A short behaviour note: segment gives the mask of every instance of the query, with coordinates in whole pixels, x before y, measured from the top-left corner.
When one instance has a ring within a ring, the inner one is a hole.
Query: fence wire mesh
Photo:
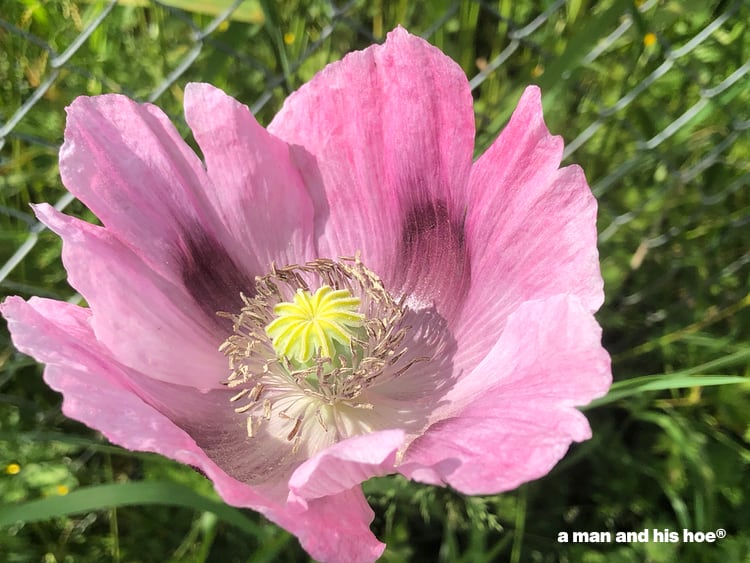
[[[398,22],[433,42],[458,61],[468,74],[475,98],[478,152],[499,133],[526,83],[538,83],[543,88],[548,126],[566,139],[565,161],[581,163],[600,202],[600,246],[608,298],[604,321],[610,350],[626,359],[715,329],[720,335],[739,330],[732,321],[748,304],[749,253],[742,234],[750,218],[746,188],[750,177],[748,158],[750,47],[746,38],[750,9],[742,0],[700,4],[662,1],[546,2],[500,2],[461,0],[417,3],[297,1],[275,2],[233,1],[194,3],[197,11],[183,11],[179,1],[64,1],[4,4],[0,19],[0,155],[3,243],[0,253],[0,283],[4,292],[71,298],[58,263],[60,246],[28,210],[28,202],[55,200],[57,208],[91,219],[83,207],[59,184],[55,162],[64,124],[64,108],[76,95],[118,91],[160,105],[179,123],[183,84],[192,80],[213,82],[249,105],[262,123],[267,123],[285,97],[331,60],[381,39]],[[654,328],[648,338],[635,329],[645,324]],[[663,349],[661,363],[671,360]]]

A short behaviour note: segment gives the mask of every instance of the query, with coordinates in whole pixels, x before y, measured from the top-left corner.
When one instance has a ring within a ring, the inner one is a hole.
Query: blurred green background
[[[91,214],[65,193],[56,169],[66,107],[77,95],[119,92],[162,106],[188,135],[180,114],[185,82],[210,81],[250,106],[266,125],[287,95],[329,62],[379,40],[398,23],[427,38],[462,65],[474,90],[478,155],[497,136],[527,83],[542,85],[547,125],[566,140],[566,163],[581,163],[600,204],[600,249],[607,299],[599,315],[617,382],[610,396],[587,408],[595,438],[574,448],[548,476],[508,494],[474,498],[392,477],[373,480],[364,487],[377,515],[372,529],[388,546],[383,561],[546,561],[595,562],[750,561],[750,481],[745,478],[750,460],[750,386],[737,380],[748,375],[750,320],[750,195],[750,7],[743,1],[522,0],[342,1],[125,0],[118,2],[63,0],[7,0],[0,10],[0,293],[76,299],[61,264],[59,240],[39,227],[30,211],[29,202],[53,201],[69,213],[92,220]],[[15,562],[308,561],[294,538],[257,515],[221,505],[208,482],[191,470],[156,456],[123,451],[60,413],[60,397],[42,384],[40,367],[13,349],[4,328],[0,336],[0,561]],[[559,531],[637,531],[652,529],[726,531],[715,543],[559,543]]]

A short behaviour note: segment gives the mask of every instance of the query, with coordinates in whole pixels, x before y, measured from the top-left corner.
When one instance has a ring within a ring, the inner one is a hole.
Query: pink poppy
[[[17,348],[46,364],[45,381],[64,395],[63,410],[125,448],[159,453],[202,470],[229,504],[255,509],[294,534],[313,557],[325,561],[373,561],[385,549],[368,528],[373,516],[359,485],[369,477],[394,473],[472,494],[499,493],[546,474],[574,442],[590,438],[588,420],[575,408],[605,394],[611,382],[610,363],[593,315],[604,299],[596,245],[596,204],[579,166],[560,167],[563,140],[550,134],[543,121],[539,89],[527,88],[505,130],[484,155],[472,163],[475,131],[470,88],[461,69],[437,49],[399,27],[384,42],[330,65],[288,99],[267,130],[258,125],[248,108],[208,84],[188,84],[184,100],[186,118],[204,158],[198,158],[159,109],[116,94],[77,99],[71,104],[59,163],[63,182],[103,223],[100,227],[60,213],[46,203],[34,206],[37,216],[64,240],[63,259],[71,284],[86,298],[88,308],[48,299],[10,297],[1,305]]]

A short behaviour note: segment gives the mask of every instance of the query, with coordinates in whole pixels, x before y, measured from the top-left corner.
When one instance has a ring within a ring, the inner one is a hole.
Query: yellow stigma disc
[[[313,294],[298,288],[292,302],[281,302],[274,307],[275,319],[264,328],[272,341],[276,354],[306,364],[316,354],[326,358],[335,358],[335,341],[348,348],[357,329],[362,326],[364,316],[357,311],[361,301],[345,289],[335,290],[325,284]]]

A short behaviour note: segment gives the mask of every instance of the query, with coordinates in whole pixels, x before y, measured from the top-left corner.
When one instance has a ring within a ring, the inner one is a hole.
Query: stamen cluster
[[[404,324],[405,308],[402,301],[397,302],[385,288],[380,278],[354,257],[338,261],[319,259],[305,264],[271,268],[269,274],[256,278],[254,296],[241,295],[244,305],[239,314],[219,313],[233,320],[234,333],[219,348],[229,359],[231,374],[225,383],[229,388],[241,388],[232,398],[233,402],[244,402],[234,411],[248,414],[248,434],[252,437],[263,424],[286,420],[283,437],[298,448],[307,418],[314,418],[326,433],[331,423],[338,428],[352,424],[337,424],[342,412],[351,413],[353,409],[374,409],[365,396],[368,388],[401,375],[418,359],[400,362],[407,350],[402,341],[410,328]]]

